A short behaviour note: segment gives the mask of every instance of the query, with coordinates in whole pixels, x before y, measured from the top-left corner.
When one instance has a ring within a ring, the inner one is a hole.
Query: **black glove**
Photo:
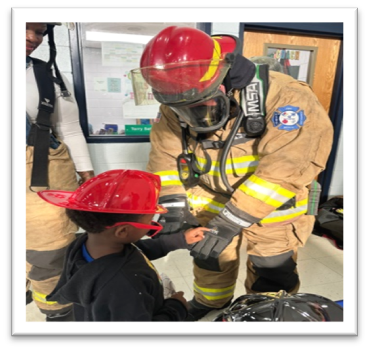
[[[198,259],[204,260],[209,258],[209,257],[217,259],[222,251],[229,245],[234,237],[241,233],[242,227],[236,224],[231,223],[220,216],[217,216],[209,222],[207,227],[212,229],[212,231],[205,231],[205,237],[202,241],[198,242],[192,247],[190,255]]]
[[[190,213],[188,205],[186,196],[168,195],[160,198],[159,203],[169,211],[165,214],[160,215],[158,222],[164,227],[158,234],[167,234],[192,227],[198,227],[199,223],[195,217]]]

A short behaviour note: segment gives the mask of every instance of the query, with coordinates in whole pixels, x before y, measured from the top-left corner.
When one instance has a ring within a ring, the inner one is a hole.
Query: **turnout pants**
[[[294,222],[272,227],[255,224],[248,228],[243,230],[241,234],[235,237],[217,259],[202,261],[194,258],[194,295],[197,302],[212,308],[220,308],[233,298],[240,264],[240,249],[246,249],[247,257],[247,272],[245,283],[246,294],[252,294],[266,292],[277,292],[281,290],[285,290],[290,293],[294,293],[298,291],[300,283],[296,265],[298,249],[304,246],[313,229],[315,217],[310,215],[302,215]],[[192,212],[199,220],[201,224],[205,226],[207,222],[216,215],[206,208],[197,207]],[[219,203],[228,201],[218,196],[214,199]],[[207,194],[203,191],[191,194],[197,196]]]
[[[72,308],[71,304],[65,305],[61,305],[55,302],[48,302],[44,299],[55,287],[59,279],[63,268],[64,256],[67,247],[75,238],[75,234],[78,229],[78,227],[68,219],[65,213],[65,209],[50,204],[41,199],[37,194],[29,189],[31,175],[33,162],[33,146],[26,146],[26,292],[31,288],[33,299],[42,313],[47,314],[64,313]],[[73,191],[78,187],[76,174],[74,164],[71,159],[67,148],[65,144],[61,143],[57,149],[49,148],[49,166],[48,173],[50,189]]]

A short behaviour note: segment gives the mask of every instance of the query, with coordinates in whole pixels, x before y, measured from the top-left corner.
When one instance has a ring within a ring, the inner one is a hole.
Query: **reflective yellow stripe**
[[[285,221],[287,221],[298,216],[299,216],[303,215],[307,213],[308,202],[307,198],[303,200],[296,203],[296,206],[286,210],[274,211],[263,219],[261,221],[262,224],[271,223],[279,223]]]
[[[212,213],[218,214],[225,206],[224,204],[215,201],[209,198],[196,196],[188,192],[187,193],[188,200],[190,207],[191,207],[195,209],[199,207],[203,208],[202,209]]]
[[[194,290],[208,300],[216,300],[223,299],[227,297],[232,296],[234,293],[235,288],[235,284],[229,287],[217,289],[206,288],[202,288],[200,287],[194,282],[193,286]]]
[[[233,174],[236,167],[239,173],[242,172],[245,174],[248,173],[254,173],[259,163],[259,157],[254,155],[250,156],[245,156],[231,159],[227,159],[226,164],[225,170],[226,174]],[[208,174],[214,176],[219,177],[221,176],[220,171],[220,161],[212,161],[212,165]],[[202,171],[205,168],[206,160],[205,158],[196,157],[199,166]]]
[[[32,296],[33,296],[33,300],[36,300],[43,303],[50,305],[57,304],[57,302],[53,301],[48,301],[47,302],[46,297],[48,295],[40,293],[35,291],[33,291]]]
[[[257,155],[248,155],[250,156],[245,156],[237,158],[233,158],[233,167],[238,170],[238,175],[240,172],[247,173],[254,172],[259,163],[259,156]]]
[[[306,214],[307,212],[308,199],[304,199],[304,200],[297,202],[295,207],[286,210],[274,211],[263,219],[262,218],[261,223],[278,223],[292,219],[292,218]],[[226,206],[224,204],[214,201],[209,198],[196,196],[188,192],[187,193],[188,200],[190,206],[195,209],[199,207],[209,212],[217,214]]]
[[[202,82],[210,80],[215,74],[218,68],[219,64],[219,60],[221,56],[221,51],[219,43],[215,40],[213,38],[214,46],[213,55],[212,60],[209,65],[207,72],[204,75],[199,81],[200,82]]]
[[[162,171],[154,173],[159,176],[160,176],[162,186],[182,186],[182,182],[180,180],[178,171]]]
[[[273,206],[277,208],[295,196],[295,193],[287,190],[277,184],[272,183],[262,179],[253,174],[244,183],[240,185],[238,189],[250,196],[260,200],[269,205]]]
[[[199,170],[200,171],[204,171],[207,162],[205,158],[196,157],[196,165]]]

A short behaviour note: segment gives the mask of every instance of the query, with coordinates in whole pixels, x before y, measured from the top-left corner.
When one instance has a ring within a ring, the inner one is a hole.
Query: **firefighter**
[[[191,254],[194,259],[194,297],[190,302],[189,321],[195,321],[203,317],[211,310],[223,308],[231,303],[237,281],[241,242],[246,238],[248,259],[245,286],[247,294],[285,290],[289,293],[297,293],[300,283],[296,264],[298,248],[303,247],[312,232],[319,185],[314,179],[324,170],[332,146],[333,128],[329,117],[308,84],[281,73],[269,70],[267,65],[258,65],[243,57],[238,38],[230,35],[210,36],[200,30],[192,28],[171,26],[164,29],[147,44],[142,55],[139,68],[132,71],[134,88],[138,90],[144,79],[152,88],[153,94],[160,103],[160,121],[154,124],[150,135],[151,149],[147,170],[160,176],[162,184],[159,202],[170,210],[159,219],[164,226],[162,234],[173,232],[186,225],[201,225],[212,229],[203,240],[192,247]]]
[[[60,277],[62,271],[64,256],[67,246],[76,238],[75,234],[78,230],[78,226],[68,219],[63,209],[50,206],[37,196],[37,191],[46,188],[60,190],[73,191],[78,187],[77,172],[79,176],[79,184],[93,177],[94,173],[88,149],[79,122],[79,115],[78,106],[67,79],[60,73],[55,61],[56,52],[53,27],[62,23],[33,23],[26,23],[26,304],[34,301],[39,309],[45,316],[47,321],[73,321],[72,304],[64,305],[46,301],[46,297],[54,288]],[[43,41],[44,35],[48,36],[50,57],[48,63],[30,56]]]

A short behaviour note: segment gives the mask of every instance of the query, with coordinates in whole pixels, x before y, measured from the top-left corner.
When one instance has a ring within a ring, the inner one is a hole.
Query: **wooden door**
[[[314,65],[312,84],[312,89],[327,112],[329,112],[336,70],[339,51],[340,50],[341,40],[301,35],[291,35],[260,32],[253,32],[247,31],[244,32],[243,55],[248,58],[255,56],[261,56],[265,55],[265,44],[276,44],[287,45],[287,47],[296,46],[312,47],[316,49],[316,55]]]

